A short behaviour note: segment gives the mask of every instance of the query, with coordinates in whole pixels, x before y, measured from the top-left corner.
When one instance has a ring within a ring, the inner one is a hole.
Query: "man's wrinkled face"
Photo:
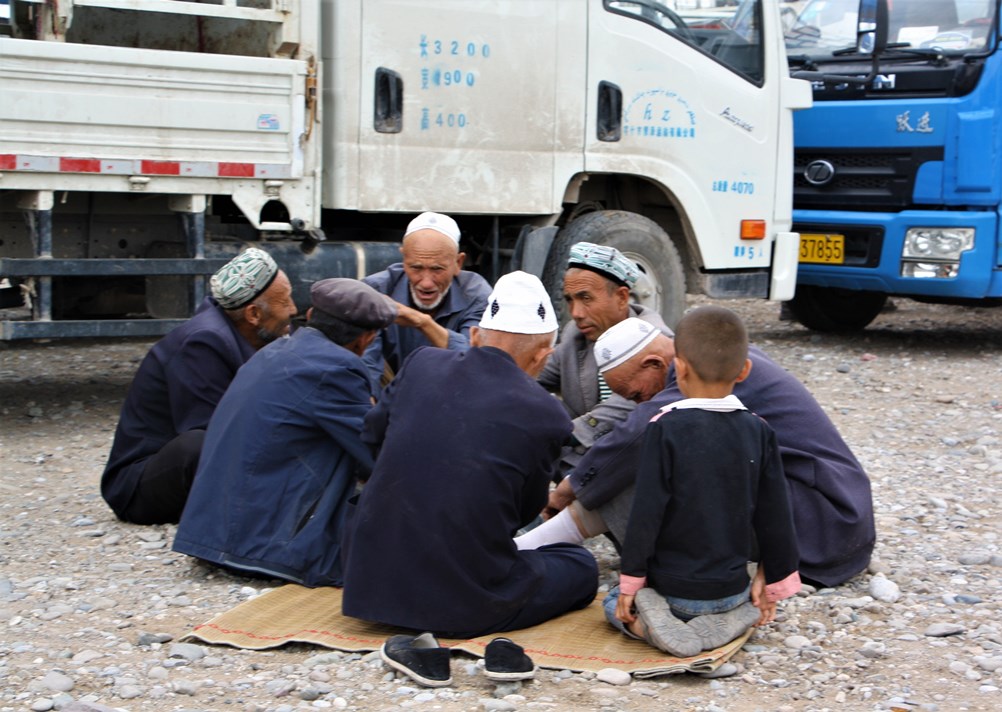
[[[563,294],[568,313],[577,327],[589,342],[594,342],[609,328],[629,317],[629,289],[624,286],[619,286],[610,280],[592,271],[572,267],[565,272]]]
[[[408,279],[411,298],[416,308],[429,312],[436,310],[441,304],[448,292],[453,280],[460,271],[465,255],[459,252],[455,242],[446,236],[434,230],[420,230],[409,235],[405,238],[401,249],[404,271]]]
[[[289,333],[291,320],[297,314],[297,309],[293,300],[291,284],[284,272],[279,271],[271,285],[262,294],[256,301],[260,309],[260,320],[257,326],[257,337],[265,343],[269,343]]]
[[[667,366],[662,359],[639,354],[617,367],[610,369],[603,374],[606,382],[612,391],[621,396],[636,403],[640,403],[648,401],[665,388],[667,376]]]

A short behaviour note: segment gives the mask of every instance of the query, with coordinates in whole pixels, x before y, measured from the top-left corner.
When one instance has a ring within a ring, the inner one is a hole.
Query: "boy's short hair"
[[[748,357],[748,337],[746,328],[741,319],[731,310],[716,306],[703,306],[690,311],[682,317],[675,330],[675,345],[676,355],[684,359],[702,380],[708,382],[727,382],[735,380],[743,368]]]

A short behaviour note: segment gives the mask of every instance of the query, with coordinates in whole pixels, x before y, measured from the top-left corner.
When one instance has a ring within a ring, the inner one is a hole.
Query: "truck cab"
[[[1002,298],[1002,244],[999,215],[1002,180],[1000,106],[999,3],[995,0],[809,0],[785,34],[792,75],[813,77],[814,107],[795,116],[794,227],[802,235],[797,293],[790,305],[796,318],[813,329],[850,330],[866,327],[879,313],[889,295],[933,302],[990,305]],[[882,47],[874,47],[878,22],[886,38]]]

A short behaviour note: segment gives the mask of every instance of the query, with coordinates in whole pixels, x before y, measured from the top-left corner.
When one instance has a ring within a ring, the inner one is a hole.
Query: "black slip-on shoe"
[[[533,677],[538,669],[530,657],[526,655],[523,648],[507,638],[499,637],[494,639],[486,646],[484,660],[484,673],[487,678],[500,681],[511,681],[528,679]]]
[[[429,687],[443,687],[453,684],[450,669],[450,651],[440,646],[432,634],[427,632],[417,636],[395,635],[386,640],[380,650],[380,656],[387,665],[409,677],[420,684]]]

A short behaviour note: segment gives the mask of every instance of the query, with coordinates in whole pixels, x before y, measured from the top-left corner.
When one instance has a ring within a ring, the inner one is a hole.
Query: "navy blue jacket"
[[[697,600],[721,599],[741,593],[749,584],[747,561],[754,560],[753,543],[757,543],[767,585],[780,581],[797,571],[798,552],[781,460],[773,431],[759,418],[745,410],[714,412],[694,408],[669,411],[646,427],[635,494],[622,551],[621,572],[628,576],[647,577],[647,585],[664,595]]]
[[[534,518],[546,503],[551,471],[560,447],[571,431],[571,422],[560,402],[519,369],[508,353],[486,346],[461,352],[429,348],[415,350],[365,421],[364,440],[381,446],[371,479],[365,484],[345,532],[345,585],[342,612],[356,618],[419,630],[442,631],[489,631],[521,610],[540,588],[544,577],[542,557],[520,556],[512,539],[516,531]]]
[[[490,285],[480,274],[460,270],[434,316],[435,322],[449,331],[448,350],[464,350],[469,348],[469,328],[478,324],[486,307],[487,300],[492,290]],[[378,394],[385,361],[394,372],[398,371],[405,360],[414,350],[422,346],[428,346],[429,342],[419,329],[392,324],[380,333],[363,356],[370,372],[374,390]],[[363,281],[382,293],[405,305],[412,304],[409,289],[409,283],[401,263],[395,263],[383,271],[366,277]]]
[[[146,460],[179,435],[188,431],[206,428],[216,406],[239,368],[255,353],[255,349],[236,329],[233,323],[211,297],[207,297],[191,319],[171,331],[152,347],[137,370],[123,405],[110,454],[102,477],[101,488],[104,498],[119,517],[132,498]]]
[[[210,421],[194,482],[177,531],[174,550],[231,568],[272,575],[309,586],[341,585],[340,547],[345,501],[353,494],[359,472],[366,476],[373,466],[370,451],[359,439],[364,416],[371,408],[368,374],[360,357],[335,344],[317,330],[306,327],[261,349],[238,373]]]
[[[793,376],[753,346],[748,351],[753,367],[748,379],[735,385],[733,392],[748,409],[764,419],[776,434],[788,487],[798,541],[801,576],[828,585],[838,585],[867,567],[875,541],[872,494],[869,478],[829,418],[808,390]],[[671,368],[666,388],[649,401],[639,405],[626,420],[596,442],[569,476],[577,498],[587,509],[596,509],[634,483],[645,427],[661,407],[683,399]]]

